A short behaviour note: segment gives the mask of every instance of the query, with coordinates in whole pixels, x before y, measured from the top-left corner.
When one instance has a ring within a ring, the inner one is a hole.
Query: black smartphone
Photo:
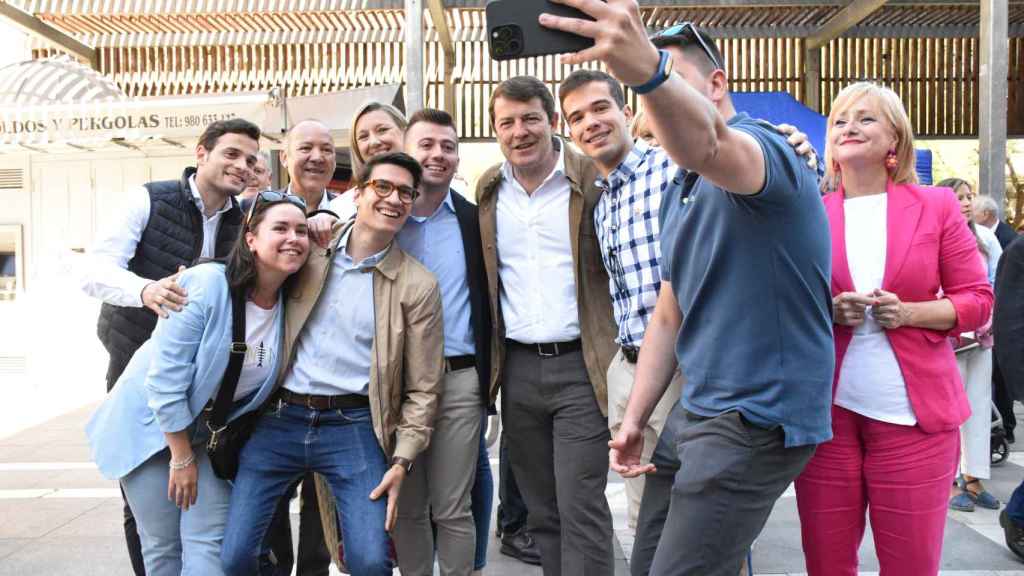
[[[504,60],[579,51],[594,45],[593,39],[543,27],[538,23],[538,18],[541,13],[548,13],[556,15],[591,20],[595,20],[579,10],[547,0],[491,0],[485,7],[490,57],[495,60]]]

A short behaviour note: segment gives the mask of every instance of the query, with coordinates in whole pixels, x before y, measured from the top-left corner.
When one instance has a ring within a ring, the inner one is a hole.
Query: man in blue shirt
[[[394,536],[399,566],[404,575],[433,574],[435,540],[441,575],[468,575],[475,569],[476,535],[471,508],[471,495],[478,463],[481,427],[486,407],[492,402],[490,384],[490,348],[491,326],[477,208],[450,188],[459,164],[458,139],[453,118],[443,110],[423,109],[410,116],[405,135],[405,150],[423,166],[420,194],[413,205],[411,215],[396,238],[401,248],[426,266],[439,282],[443,308],[445,372],[430,446],[417,458],[403,486]]]
[[[541,15],[541,24],[595,38],[595,47],[563,58],[569,64],[601,59],[612,74],[639,93],[656,135],[670,157],[688,172],[678,194],[663,195],[661,209],[662,290],[644,338],[631,399],[611,452],[612,468],[627,476],[654,470],[640,462],[643,426],[679,364],[685,376],[675,447],[683,464],[674,480],[671,510],[659,545],[650,573],[734,576],[781,494],[809,460],[816,445],[831,438],[829,413],[834,360],[831,327],[829,226],[816,187],[816,177],[779,134],[733,109],[720,53],[692,24],[674,26],[648,42],[635,0],[582,0],[572,2],[597,22]]]

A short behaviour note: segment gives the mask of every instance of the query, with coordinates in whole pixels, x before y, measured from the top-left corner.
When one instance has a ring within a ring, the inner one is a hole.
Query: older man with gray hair
[[[978,194],[975,198],[972,206],[975,217],[975,222],[988,228],[994,232],[1000,244],[1001,248],[1005,249],[1017,236],[1017,234],[1012,227],[1003,220],[999,218],[998,206],[994,198],[990,196]]]

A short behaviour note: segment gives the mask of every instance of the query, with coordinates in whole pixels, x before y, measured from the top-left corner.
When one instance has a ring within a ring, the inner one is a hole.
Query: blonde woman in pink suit
[[[964,225],[957,199],[950,189],[916,185],[912,130],[899,97],[890,90],[864,81],[848,87],[838,94],[829,117],[826,144],[826,177],[835,191],[824,197],[831,230],[833,263],[831,276],[836,360],[832,414],[833,440],[820,445],[796,484],[804,550],[809,576],[852,576],[857,574],[858,548],[864,534],[866,514],[870,519],[882,576],[934,576],[938,573],[949,491],[959,458],[958,428],[971,413],[948,336],[976,329],[988,319],[994,298],[970,230]]]

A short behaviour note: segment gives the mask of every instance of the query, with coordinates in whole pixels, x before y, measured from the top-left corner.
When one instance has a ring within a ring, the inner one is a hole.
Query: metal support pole
[[[991,196],[996,202],[1000,219],[1004,216],[1007,125],[1008,31],[1008,8],[1006,0],[980,0],[981,9],[979,46],[980,50],[979,89],[979,193]]]
[[[422,0],[404,0],[406,21],[405,28],[406,108],[405,112],[408,117],[424,106],[424,18]]]
[[[821,91],[820,87],[821,73],[821,48],[806,48],[804,51],[803,68],[803,104],[816,112],[821,112],[822,108],[821,103]]]

